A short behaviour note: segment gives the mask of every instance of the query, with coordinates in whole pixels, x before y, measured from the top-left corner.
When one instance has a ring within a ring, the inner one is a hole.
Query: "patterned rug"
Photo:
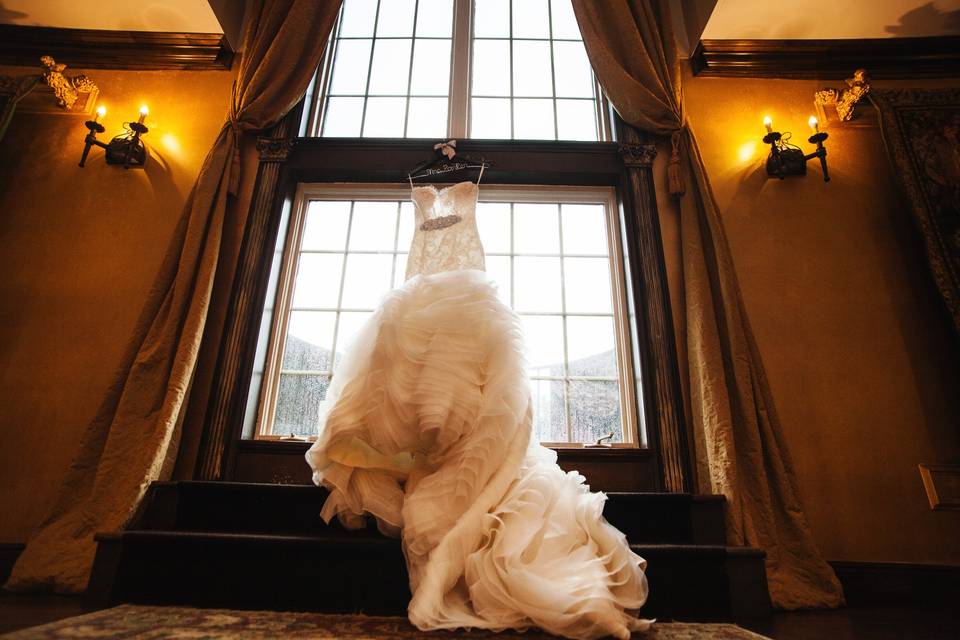
[[[481,631],[422,632],[413,627],[405,618],[280,612],[122,605],[117,607],[15,632],[1,637],[11,640],[22,640],[94,638],[214,640],[238,638],[256,640],[283,638],[321,640],[339,639],[360,640],[368,639],[387,640],[474,638],[541,640],[556,637],[537,631],[522,633],[509,631],[497,634]],[[765,637],[729,624],[657,623],[649,632],[634,634],[634,638],[648,640],[761,640]]]

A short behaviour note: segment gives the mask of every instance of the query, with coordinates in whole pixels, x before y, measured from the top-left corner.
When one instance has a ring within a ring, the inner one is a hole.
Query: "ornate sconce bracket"
[[[855,108],[862,100],[870,90],[869,78],[865,69],[857,69],[852,77],[845,80],[848,88],[840,90],[830,88],[815,92],[815,105],[819,120],[824,123],[828,123],[832,120],[840,122],[849,122],[856,117]]]

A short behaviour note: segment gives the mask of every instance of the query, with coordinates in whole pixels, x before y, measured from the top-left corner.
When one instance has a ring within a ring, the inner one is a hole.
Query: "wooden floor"
[[[960,612],[955,608],[886,607],[874,609],[858,609],[850,608],[836,611],[780,612],[765,620],[741,621],[739,625],[777,640],[807,640],[814,639],[849,640],[952,640],[960,637]],[[21,595],[0,592],[0,634],[81,614],[88,611],[77,597]]]

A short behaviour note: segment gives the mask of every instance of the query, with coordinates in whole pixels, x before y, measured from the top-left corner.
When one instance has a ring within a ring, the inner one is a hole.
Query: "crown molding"
[[[92,69],[154,70],[223,70],[231,68],[233,52],[223,34],[98,30],[55,28],[0,24],[0,64],[35,67],[42,55],[50,55],[73,68]]]
[[[690,59],[694,75],[706,77],[740,77],[805,79],[846,78],[856,68],[867,68],[872,79],[889,78],[951,77],[960,75],[960,36],[860,39],[816,40],[723,40],[706,39],[699,42]]]

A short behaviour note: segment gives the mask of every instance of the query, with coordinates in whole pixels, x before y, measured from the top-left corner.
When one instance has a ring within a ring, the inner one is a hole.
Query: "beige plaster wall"
[[[107,107],[105,139],[120,133],[122,121],[134,119],[141,103],[149,104],[147,143],[151,154],[145,170],[128,170],[104,164],[101,149],[93,149],[85,169],[77,167],[86,130],[81,116],[16,114],[0,148],[0,323],[0,542],[23,542],[51,503],[81,436],[116,376],[149,289],[153,286],[186,197],[225,118],[233,74],[228,71],[178,72],[91,71],[86,73],[101,87],[100,102]],[[24,75],[29,69],[0,67],[0,74]]]
[[[749,316],[762,353],[815,537],[828,559],[960,564],[960,512],[933,512],[929,508],[917,465],[926,462],[960,462],[960,357],[924,262],[918,235],[899,195],[878,127],[828,127],[831,182],[823,183],[819,167],[811,163],[808,176],[780,181],[765,177],[762,117],[770,115],[778,129],[795,131],[795,140],[809,153],[807,118],[813,111],[813,93],[825,83],[807,81],[686,78],[685,102],[722,213]],[[675,312],[682,303],[676,213],[662,200],[665,242]],[[938,82],[875,83],[879,86],[934,86]]]

